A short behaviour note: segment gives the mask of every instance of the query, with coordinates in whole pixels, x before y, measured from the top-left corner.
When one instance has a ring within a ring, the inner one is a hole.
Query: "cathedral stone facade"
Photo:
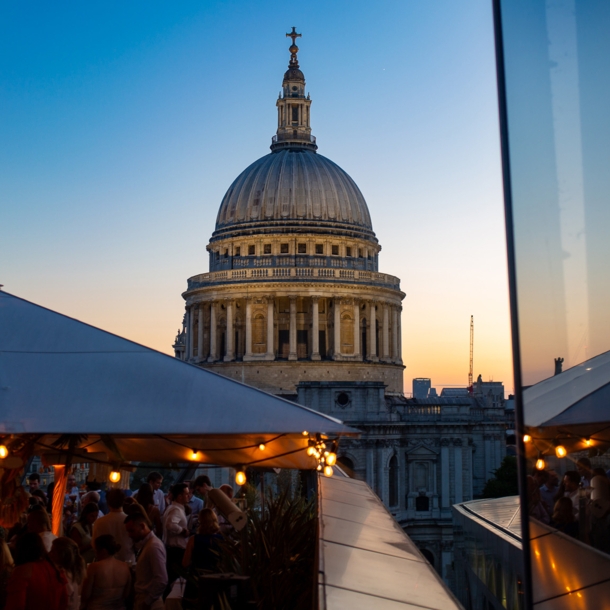
[[[339,450],[340,464],[352,475],[367,481],[444,577],[450,579],[452,535],[450,505],[476,497],[504,455],[504,421],[499,408],[487,408],[474,397],[411,399],[404,398],[401,329],[402,293],[398,278],[379,272],[380,245],[375,235],[366,201],[352,178],[333,162],[317,153],[317,144],[310,127],[311,102],[297,58],[296,33],[293,28],[290,60],[277,102],[278,126],[269,153],[245,169],[229,187],[218,212],[215,230],[208,245],[209,271],[190,278],[184,295],[187,312],[173,348],[177,357],[337,417],[363,431],[362,439],[343,441]]]

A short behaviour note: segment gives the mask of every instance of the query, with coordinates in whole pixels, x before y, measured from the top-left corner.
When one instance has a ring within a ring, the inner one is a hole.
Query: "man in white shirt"
[[[163,544],[150,529],[144,515],[140,513],[133,513],[126,518],[124,527],[128,535],[134,543],[138,554],[135,572],[135,580],[134,584],[135,596],[134,610],[163,610],[164,604],[162,596],[167,584],[166,557],[165,549]]]
[[[179,576],[179,571],[190,534],[188,528],[185,505],[188,501],[188,486],[183,483],[177,483],[170,490],[170,494],[172,503],[167,507],[163,517],[163,540],[165,544],[167,559],[167,563],[168,583],[163,597],[165,598],[171,591],[172,585]]]
[[[564,475],[563,481],[564,491],[564,496],[569,498],[572,502],[575,519],[578,519],[579,515],[579,492],[580,476],[577,471],[567,471]]]
[[[92,543],[95,549],[95,539],[102,535],[109,534],[113,536],[116,542],[121,545],[121,548],[114,557],[129,564],[136,562],[131,540],[127,533],[124,523],[127,515],[123,511],[123,505],[125,498],[125,493],[120,489],[109,489],[106,495],[109,511],[107,515],[97,519],[93,526]]]
[[[165,497],[163,490],[161,489],[161,485],[163,480],[163,476],[159,473],[154,471],[149,474],[147,478],[147,481],[151,486],[153,490],[153,498],[154,504],[158,509],[162,516],[166,508]]]

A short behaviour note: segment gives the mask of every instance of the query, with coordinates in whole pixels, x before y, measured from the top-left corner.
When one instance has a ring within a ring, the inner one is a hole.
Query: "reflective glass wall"
[[[522,494],[525,545],[531,564],[531,596],[535,608],[610,608],[610,430],[610,2],[606,0],[494,0],[511,292],[517,399],[521,422]]]

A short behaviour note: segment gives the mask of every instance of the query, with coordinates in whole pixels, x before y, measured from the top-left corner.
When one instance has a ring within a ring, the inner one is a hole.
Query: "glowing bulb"
[[[334,466],[335,465],[337,460],[337,456],[335,453],[331,452],[332,453],[329,453],[326,459],[326,463],[330,466]]]
[[[241,470],[236,473],[235,479],[236,483],[236,484],[241,486],[245,484],[247,479],[246,477],[246,473]]]
[[[333,474],[333,469],[331,466],[327,465],[324,469],[324,475],[327,477],[331,477]]]
[[[193,449],[191,453],[190,459],[194,461],[198,461],[199,459],[199,451],[198,451],[195,449]]]
[[[0,458],[3,459],[7,457],[9,453],[8,448],[4,445],[0,445]]]
[[[589,447],[593,445],[593,441],[589,438],[588,438],[584,440],[586,446]],[[2,447],[1,446],[0,449],[0,453],[2,449]],[[1,456],[1,452],[0,454]]]
[[[558,458],[562,458],[566,456],[567,452],[566,448],[562,445],[557,445],[555,448],[556,455]]]
[[[530,435],[526,434],[523,437],[523,441],[524,443],[528,443],[531,442],[532,439]]]
[[[544,470],[546,465],[544,459],[540,458],[536,461],[535,467],[539,470]]]
[[[262,444],[259,444],[258,448],[260,449],[258,450],[264,451],[266,447],[264,443],[260,443]]]
[[[114,470],[110,472],[109,479],[112,483],[117,483],[121,480],[121,475],[119,471]]]
[[[321,464],[318,464],[317,469],[317,471],[321,471],[322,469],[322,468]]]
[[[316,452],[315,447],[311,446],[307,448],[307,455],[309,456],[313,456],[315,452]]]
[[[302,434],[304,436],[309,436],[309,435],[308,431],[303,431]]]

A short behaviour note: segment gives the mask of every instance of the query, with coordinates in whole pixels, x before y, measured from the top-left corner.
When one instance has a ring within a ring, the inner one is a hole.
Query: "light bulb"
[[[303,431],[302,434],[304,436],[309,436],[309,435],[308,431]]]
[[[540,470],[544,470],[546,465],[544,459],[540,458],[538,458],[535,465],[536,469]]]
[[[263,443],[261,443],[262,444],[259,444],[258,448],[260,449],[258,450],[264,451],[266,447],[267,446]]]
[[[7,457],[9,453],[8,448],[4,445],[0,445],[0,458],[3,459]]]
[[[198,461],[199,459],[199,451],[198,451],[195,449],[193,449],[191,453],[190,459],[193,461]]]
[[[315,447],[311,446],[307,448],[307,455],[309,456],[313,456],[315,452],[316,452]]]
[[[590,447],[593,445],[593,441],[589,438],[586,438],[584,441],[586,446],[589,447]],[[0,453],[2,449],[2,447],[1,446],[0,449]]]
[[[337,456],[335,453],[331,452],[326,458],[326,462],[329,466],[333,466],[335,465],[337,460]]]
[[[333,474],[333,469],[331,466],[327,465],[324,469],[324,475],[327,477],[331,477]]]
[[[245,484],[247,479],[246,474],[244,471],[240,470],[241,471],[237,471],[235,478],[236,484],[241,486]]]
[[[565,447],[562,445],[557,445],[555,448],[556,456],[559,458],[563,458],[567,455],[567,451]]]
[[[321,471],[322,469],[322,468],[321,464],[318,464],[317,469],[317,471]]]
[[[523,442],[527,444],[527,443],[531,442],[532,439],[530,435],[529,434],[525,434],[523,437]]]
[[[110,472],[109,479],[112,483],[117,483],[121,480],[121,475],[119,471],[114,470]]]

